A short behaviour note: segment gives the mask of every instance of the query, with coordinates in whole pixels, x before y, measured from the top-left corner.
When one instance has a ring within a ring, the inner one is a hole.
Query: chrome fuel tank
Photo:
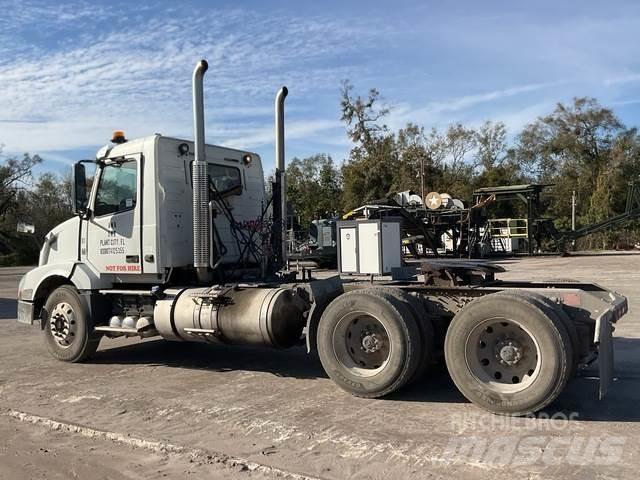
[[[167,289],[163,299],[157,301],[154,311],[154,324],[160,335],[167,340],[257,345],[270,346],[280,348],[290,347],[299,341],[306,321],[303,315],[304,302],[297,297],[294,290],[284,288],[240,287],[228,288],[220,287],[201,288]]]

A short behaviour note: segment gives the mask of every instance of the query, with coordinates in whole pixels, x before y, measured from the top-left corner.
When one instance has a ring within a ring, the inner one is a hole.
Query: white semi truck
[[[276,98],[276,172],[271,201],[266,196],[261,158],[255,153],[205,144],[203,80],[208,64],[202,59],[193,73],[194,142],[156,135],[128,142],[121,132],[91,160],[74,165],[74,216],[49,232],[40,254],[39,266],[26,274],[18,285],[18,321],[40,326],[50,354],[61,361],[80,362],[94,354],[101,339],[123,336],[160,337],[170,341],[244,344],[282,348],[304,343],[309,351],[316,351],[328,376],[347,392],[368,398],[383,397],[414,381],[429,381],[424,374],[429,365],[443,359],[456,386],[470,401],[496,414],[521,415],[538,411],[554,400],[581,366],[598,360],[602,397],[613,375],[612,325],[627,311],[627,299],[595,284],[563,281],[535,282],[500,281],[494,277],[502,269],[485,263],[436,260],[400,270],[401,279],[300,278],[287,270],[285,237],[286,197],[284,154],[284,101],[288,91],[283,86]],[[88,162],[97,168],[92,180],[84,172]]]

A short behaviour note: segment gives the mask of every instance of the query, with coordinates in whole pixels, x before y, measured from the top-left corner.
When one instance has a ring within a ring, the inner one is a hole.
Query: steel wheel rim
[[[57,344],[63,348],[69,348],[73,343],[77,333],[77,322],[74,310],[67,302],[59,302],[53,309],[50,316],[49,327],[52,335]]]
[[[391,356],[392,346],[388,332],[380,320],[368,312],[350,312],[341,318],[337,323],[333,331],[332,340],[334,354],[339,363],[360,377],[368,377],[376,375],[384,369],[388,363]]]
[[[524,390],[534,383],[540,373],[542,359],[539,346],[535,337],[523,325],[512,319],[498,317],[485,320],[474,327],[469,334],[465,343],[465,361],[468,369],[475,378],[489,388],[499,393],[516,393]]]

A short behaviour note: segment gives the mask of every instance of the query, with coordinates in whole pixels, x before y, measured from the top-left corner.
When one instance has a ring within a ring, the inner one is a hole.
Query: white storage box
[[[338,268],[340,273],[369,274],[380,275],[389,274],[393,268],[402,266],[401,222],[399,218],[387,218],[378,220],[337,221],[338,236]]]

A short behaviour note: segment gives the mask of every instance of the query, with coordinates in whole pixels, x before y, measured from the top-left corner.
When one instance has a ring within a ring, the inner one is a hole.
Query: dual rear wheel
[[[554,400],[574,373],[577,363],[575,327],[561,309],[544,297],[526,292],[500,292],[474,300],[456,315],[449,326],[444,345],[446,364],[453,381],[466,398],[485,409],[497,414],[522,415],[540,410]],[[376,398],[389,394],[421,376],[421,371],[430,363],[433,350],[433,328],[417,299],[398,289],[368,288],[343,294],[327,307],[319,324],[317,336],[318,352],[325,371],[339,386],[357,396]]]
[[[425,352],[431,347],[423,341],[420,328],[411,305],[402,292],[389,289],[369,288],[346,293],[340,296],[327,307],[319,323],[317,335],[317,350],[325,371],[341,388],[359,397],[376,398],[389,394],[404,386],[418,374],[425,360]]]
[[[542,409],[554,400],[563,389],[573,374],[576,361],[573,342],[563,318],[555,307],[535,294],[505,291],[476,299],[453,318],[445,339],[445,359],[450,376],[463,395],[472,402],[493,413],[518,416],[532,413]]]

